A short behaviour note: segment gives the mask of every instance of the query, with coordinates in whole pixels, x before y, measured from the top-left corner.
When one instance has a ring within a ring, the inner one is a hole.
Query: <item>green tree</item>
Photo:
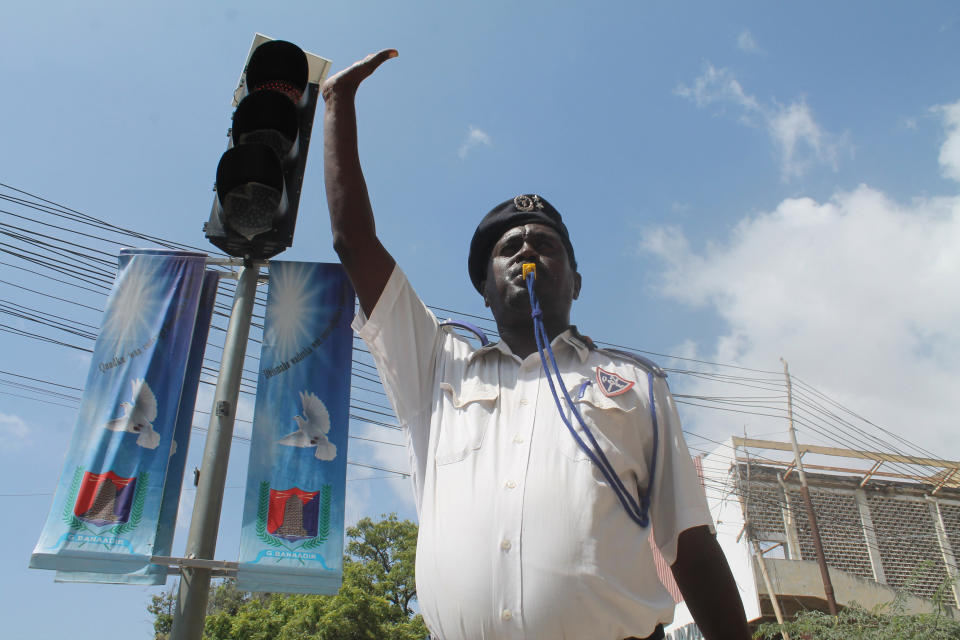
[[[153,595],[147,609],[154,617],[154,622],[155,640],[166,640],[168,637],[172,628],[173,614],[177,597],[177,584],[175,583],[170,589],[158,595]]]
[[[377,521],[365,518],[347,530],[348,542],[344,559],[343,582],[338,594],[330,596],[287,594],[251,594],[237,590],[233,579],[220,582],[211,590],[204,633],[205,640],[422,640],[428,633],[420,615],[414,615],[412,604],[415,599],[414,565],[417,529],[413,522],[399,520],[392,514]],[[157,640],[164,640],[169,632],[176,591],[172,591],[154,597],[148,609],[153,615]]]
[[[362,518],[355,527],[347,528],[347,535],[351,540],[347,546],[347,553],[353,558],[344,564],[359,565],[356,575],[357,583],[369,592],[385,598],[395,607],[394,614],[397,620],[409,618],[413,615],[410,605],[416,596],[415,576],[414,571],[418,528],[416,524],[408,520],[399,521],[394,513],[377,522],[373,522],[370,518]]]
[[[253,596],[247,592],[241,591],[236,588],[236,583],[235,579],[226,579],[211,586],[206,611],[208,615],[219,613],[224,613],[230,615],[235,615],[243,605],[247,603]]]

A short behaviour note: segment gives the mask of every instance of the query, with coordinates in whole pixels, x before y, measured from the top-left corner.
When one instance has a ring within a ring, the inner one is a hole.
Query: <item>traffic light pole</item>
[[[215,550],[240,383],[259,274],[259,265],[255,264],[240,269],[232,310],[225,339],[222,362],[216,388],[185,554],[185,558],[213,560]],[[203,631],[212,569],[199,567],[183,566],[170,640],[201,640]]]
[[[331,61],[307,53],[292,43],[256,35],[236,92],[229,145],[217,166],[215,196],[209,221],[203,226],[206,239],[232,257],[243,258],[227,332],[184,558],[180,560],[181,578],[170,640],[202,640],[214,556],[238,395],[260,266],[292,244],[307,154],[320,87]]]

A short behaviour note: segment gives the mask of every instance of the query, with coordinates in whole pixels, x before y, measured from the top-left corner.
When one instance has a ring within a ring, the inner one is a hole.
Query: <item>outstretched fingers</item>
[[[389,48],[369,55],[326,80],[321,88],[321,92],[325,101],[331,94],[342,92],[355,92],[360,83],[374,72],[382,63],[391,58],[397,57],[398,53],[396,49]]]

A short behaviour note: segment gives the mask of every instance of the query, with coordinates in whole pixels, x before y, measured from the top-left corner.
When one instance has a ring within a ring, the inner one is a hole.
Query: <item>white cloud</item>
[[[479,146],[492,147],[492,141],[489,135],[484,131],[470,124],[467,134],[458,151],[458,156],[464,160],[470,151]]]
[[[938,158],[943,175],[954,180],[960,181],[960,100],[958,102],[936,108],[943,118],[946,130],[946,139],[941,148]]]
[[[715,67],[707,61],[705,70],[702,75],[695,79],[692,88],[682,84],[676,88],[675,93],[694,101],[699,108],[719,103],[730,103],[741,108],[748,113],[762,111],[761,106],[754,97],[746,93],[740,83],[728,69]]]
[[[835,170],[837,151],[839,141],[831,139],[814,120],[811,112],[804,100],[785,106],[781,106],[767,114],[769,132],[780,152],[782,176],[788,179],[802,176],[815,161],[830,164]]]
[[[785,180],[801,177],[815,164],[825,164],[836,170],[838,152],[847,146],[846,138],[826,132],[815,120],[812,111],[804,99],[785,104],[772,100],[765,102],[748,93],[729,69],[715,67],[707,61],[704,73],[695,79],[691,86],[681,85],[675,89],[675,93],[694,102],[699,107],[733,107],[737,113],[737,120],[743,125],[765,129],[779,153],[781,177]]]
[[[737,48],[746,53],[758,54],[762,52],[751,33],[748,29],[744,29],[739,35],[737,39]]]
[[[785,199],[774,210],[743,218],[727,239],[696,251],[679,229],[666,227],[646,231],[640,246],[665,264],[656,286],[660,294],[694,306],[712,308],[726,325],[712,345],[678,345],[683,355],[777,372],[781,355],[790,362],[791,372],[862,415],[947,459],[960,459],[960,437],[955,426],[960,407],[960,335],[960,297],[953,294],[960,289],[960,197],[916,198],[905,204],[893,200],[878,189],[862,186],[836,194],[827,203],[805,198]],[[696,431],[717,439],[742,432],[745,425],[751,433],[784,430],[784,420],[744,414],[684,409],[685,416]],[[960,106],[944,110],[949,135],[940,156],[946,174],[960,181],[960,160],[949,144],[960,144],[956,121]],[[808,442],[818,437],[808,428],[800,437]],[[704,383],[697,383],[691,393],[705,392]]]
[[[16,451],[22,448],[28,442],[30,430],[27,425],[20,417],[9,414],[0,413],[0,440],[3,444],[0,450],[4,452]]]

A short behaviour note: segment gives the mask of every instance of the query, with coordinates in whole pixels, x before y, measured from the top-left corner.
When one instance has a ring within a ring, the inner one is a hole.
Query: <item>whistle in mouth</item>
[[[533,263],[522,263],[522,276],[525,281],[527,278],[528,274],[533,273],[534,279],[536,279],[536,265]]]

